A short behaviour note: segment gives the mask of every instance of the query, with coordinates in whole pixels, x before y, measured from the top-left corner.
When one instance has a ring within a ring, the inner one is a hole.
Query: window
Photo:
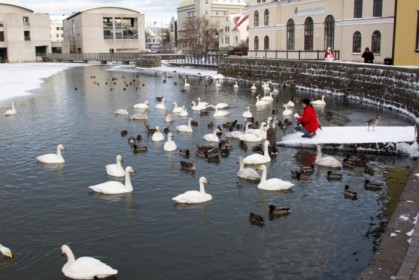
[[[362,18],[362,9],[363,1],[361,0],[354,0],[354,18]]]
[[[29,17],[23,17],[23,25],[25,26],[29,26]]]
[[[0,31],[0,42],[4,42],[4,32],[2,31]]]
[[[373,5],[373,17],[382,17],[382,0],[374,0]]]
[[[269,10],[266,9],[264,13],[264,26],[268,26],[269,24]]]
[[[0,16],[0,27],[3,27],[3,18],[4,17]]]
[[[293,19],[289,19],[287,23],[287,50],[294,50],[295,48],[295,25]]]
[[[264,50],[269,50],[269,38],[270,37],[266,36],[264,38]]]
[[[259,25],[259,16],[258,11],[255,11],[254,16],[254,27],[260,26]]]
[[[418,11],[417,19],[417,23],[416,38],[416,51],[419,51],[419,13]]]
[[[26,41],[30,41],[30,31],[24,31],[24,40]]]
[[[304,50],[313,50],[313,19],[310,17],[309,17],[305,20],[304,29]]]
[[[361,51],[361,33],[358,31],[356,31],[353,35],[353,43],[352,52],[355,53],[360,53]]]
[[[259,50],[259,40],[257,36],[255,36],[254,41],[254,48],[256,51]]]
[[[381,33],[378,31],[374,31],[372,35],[371,50],[371,52],[376,53],[380,53],[381,45]]]
[[[333,16],[332,15],[328,15],[325,20],[325,25],[324,44],[324,49],[331,47],[333,50],[334,48],[334,33],[335,21]]]

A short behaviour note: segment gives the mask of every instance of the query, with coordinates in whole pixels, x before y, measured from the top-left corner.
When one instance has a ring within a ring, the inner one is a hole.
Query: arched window
[[[254,41],[254,50],[257,50],[255,51],[259,50],[259,41],[258,36],[255,36]]]
[[[327,49],[328,47],[332,47],[330,48],[334,49],[334,35],[335,21],[333,16],[332,15],[328,15],[325,20],[325,25],[324,44],[325,44],[324,49]]]
[[[270,37],[266,36],[264,38],[264,50],[269,50],[269,38]]]
[[[313,50],[313,27],[314,29],[313,19],[310,17],[309,17],[305,20],[304,29],[304,50]]]
[[[295,48],[295,26],[294,21],[293,19],[289,19],[287,23],[287,50],[294,50]]]
[[[376,53],[380,53],[381,47],[381,34],[378,30],[374,31],[372,35],[371,52]]]
[[[264,13],[264,26],[268,26],[269,24],[269,10],[266,9]]]
[[[259,15],[258,11],[255,11],[254,16],[254,27],[260,26],[259,25]]]
[[[355,53],[360,53],[361,51],[361,33],[358,31],[356,31],[353,35],[353,43],[352,52]]]
[[[363,0],[354,0],[354,18],[362,18],[362,13]]]

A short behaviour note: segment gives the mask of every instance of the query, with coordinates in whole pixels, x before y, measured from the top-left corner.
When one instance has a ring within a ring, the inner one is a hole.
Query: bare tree
[[[216,25],[212,23],[205,16],[200,18],[190,18],[186,20],[183,24],[183,30],[180,31],[178,42],[183,46],[188,49],[189,49],[194,53],[201,51],[207,52],[208,49],[213,49],[217,47],[218,40],[217,36],[218,34]]]

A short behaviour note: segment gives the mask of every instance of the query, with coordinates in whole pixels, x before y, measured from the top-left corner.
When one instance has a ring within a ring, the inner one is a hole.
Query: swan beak
[[[6,256],[6,257],[11,258],[13,258],[14,257],[11,251],[9,251]]]
[[[134,168],[132,169],[133,171],[131,172],[136,173],[136,171]]]

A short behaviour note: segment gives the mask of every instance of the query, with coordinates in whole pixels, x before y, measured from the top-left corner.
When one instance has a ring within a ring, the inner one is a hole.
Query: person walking
[[[325,53],[324,59],[327,61],[334,61],[335,57],[331,47],[328,47],[326,52]]]
[[[297,125],[296,130],[301,132],[303,133],[302,137],[311,138],[315,136],[316,134],[317,129],[319,128],[319,124],[316,111],[307,97],[302,100],[302,104],[304,108],[304,113],[300,117],[297,113],[295,116],[296,120],[300,123]]]
[[[364,58],[364,63],[373,63],[374,58],[374,54],[370,51],[369,47],[366,47],[365,50],[362,55],[362,58]]]

